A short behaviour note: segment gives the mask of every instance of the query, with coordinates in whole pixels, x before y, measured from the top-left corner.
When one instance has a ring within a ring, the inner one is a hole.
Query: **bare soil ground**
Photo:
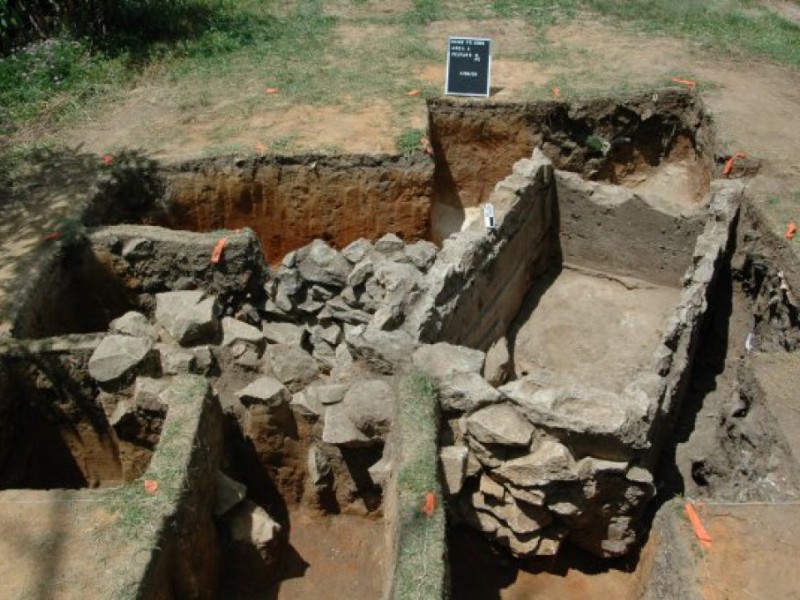
[[[113,598],[116,580],[114,574],[126,568],[131,548],[125,548],[124,539],[113,545],[101,543],[103,526],[112,526],[115,518],[104,509],[102,503],[68,500],[56,493],[21,490],[4,492],[0,498],[0,560],[0,597],[17,600],[77,600],[81,598]],[[87,577],[87,565],[91,565],[92,577]]]
[[[517,376],[528,374],[539,379],[544,386],[586,385],[619,392],[637,371],[648,363],[658,341],[663,322],[670,310],[677,306],[680,290],[629,279],[616,279],[612,276],[584,272],[567,267],[551,282],[544,282],[531,290],[513,328],[510,340],[513,346],[514,365]]]
[[[384,523],[379,519],[342,514],[324,516],[302,509],[294,509],[289,515],[291,529],[289,541],[292,549],[286,559],[281,580],[268,598],[299,600],[317,600],[321,595],[328,598],[347,598],[355,600],[372,600],[381,597],[384,577],[384,548],[385,544]]]

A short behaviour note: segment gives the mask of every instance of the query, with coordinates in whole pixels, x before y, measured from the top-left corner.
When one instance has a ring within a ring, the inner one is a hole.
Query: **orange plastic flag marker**
[[[712,540],[710,535],[704,527],[700,518],[690,501],[685,502],[685,510],[696,536],[701,544],[706,550],[710,550]]]
[[[255,144],[255,148],[258,153],[262,155],[265,154],[266,150],[267,149],[265,145],[261,143]]]
[[[216,244],[213,248],[211,258],[211,262],[215,264],[219,263],[222,257],[223,251],[228,240],[227,238],[221,238]]]
[[[695,81],[682,79],[673,77],[671,80],[673,82],[688,86],[688,87],[695,88],[697,84]]]
[[[793,222],[789,222],[785,234],[785,239],[791,241],[794,237],[797,230],[797,225]]]
[[[421,91],[417,89],[413,89],[415,90],[411,90],[406,93],[407,96],[419,96],[421,93]]]
[[[144,480],[143,485],[145,492],[149,495],[155,495],[158,491],[159,484],[157,480],[147,479],[149,480]]]
[[[104,154],[101,158],[102,163],[107,166],[113,163],[113,156],[109,154]]]
[[[279,92],[279,88],[275,88],[270,87],[266,88],[266,93],[269,94],[276,94]]]
[[[561,94],[561,91],[559,87],[553,87],[552,90],[552,94],[554,98],[559,98]]]
[[[731,158],[727,160],[723,169],[723,176],[728,177],[732,171],[732,170],[737,159],[746,159],[747,157],[746,153],[742,152],[736,152]]]
[[[432,517],[435,511],[436,507],[436,497],[435,493],[431,491],[427,493],[425,502],[424,506],[422,510],[428,517]]]

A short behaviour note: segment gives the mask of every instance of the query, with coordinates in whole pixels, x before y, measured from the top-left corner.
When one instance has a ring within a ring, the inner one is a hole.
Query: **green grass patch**
[[[632,22],[648,31],[657,31],[686,36],[725,54],[741,56],[749,52],[800,67],[800,27],[782,18],[754,0],[709,0],[701,3],[691,0],[584,0],[584,5],[604,15]]]
[[[405,155],[408,155],[421,148],[421,141],[425,133],[421,129],[407,128],[397,136],[395,140],[395,145],[398,152]]]
[[[446,576],[445,515],[443,510],[441,489],[438,480],[438,458],[437,435],[438,427],[437,396],[434,384],[425,374],[417,373],[407,377],[401,384],[398,422],[402,457],[398,475],[398,552],[394,582],[394,598],[398,600],[425,600],[443,598],[446,590]],[[431,516],[422,510],[429,492],[435,494],[438,503]]]

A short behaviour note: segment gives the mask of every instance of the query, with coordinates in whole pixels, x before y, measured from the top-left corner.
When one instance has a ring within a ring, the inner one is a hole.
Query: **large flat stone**
[[[201,291],[178,291],[161,293],[156,295],[156,303],[155,320],[180,344],[184,346],[208,342],[215,343],[219,333],[219,322],[216,315],[217,309],[217,302],[215,297],[205,297],[205,293]]]
[[[112,334],[104,337],[93,353],[88,364],[89,373],[95,380],[101,383],[111,382],[135,370],[150,354],[153,349],[153,342],[152,338],[134,337]]]
[[[485,355],[482,351],[441,342],[430,345],[424,345],[417,349],[413,356],[413,364],[421,370],[434,377],[440,378],[463,373],[481,373],[484,365]]]
[[[524,447],[530,444],[534,428],[514,407],[508,404],[497,404],[480,409],[467,418],[467,430],[470,435],[483,444],[496,444],[500,445]]]

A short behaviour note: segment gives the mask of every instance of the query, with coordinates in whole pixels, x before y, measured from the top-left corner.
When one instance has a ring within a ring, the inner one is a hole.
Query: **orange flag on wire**
[[[223,251],[228,240],[227,238],[221,238],[216,244],[213,248],[211,258],[211,262],[215,264],[219,263],[222,257]]]
[[[429,517],[432,517],[435,511],[436,507],[436,497],[435,493],[431,491],[427,493],[425,503],[422,509],[425,514]]]
[[[712,540],[710,535],[705,528],[699,516],[690,501],[685,502],[685,510],[696,536],[701,544],[706,550],[710,550]]]

